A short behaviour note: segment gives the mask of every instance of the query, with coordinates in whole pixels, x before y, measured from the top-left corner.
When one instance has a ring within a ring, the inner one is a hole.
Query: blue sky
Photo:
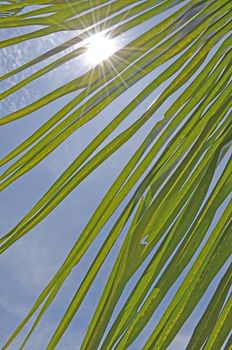
[[[135,136],[92,174],[42,222],[1,256],[0,271],[0,346],[4,344],[10,334],[28,311],[39,294],[60,266],[101,199],[124,165],[156,121],[162,118],[165,109],[176,95],[164,104]],[[1,194],[0,209],[0,223],[1,233],[5,233],[19,221],[80,152],[107,123],[155,77],[168,66],[164,65],[128,90],[125,95],[118,98],[97,117],[76,132],[48,157],[32,170],[10,186]],[[49,336],[55,329],[59,318],[67,307],[94,255],[107,234],[112,222],[106,225],[85,257],[71,275],[26,347],[30,350],[38,350],[45,349]],[[86,70],[86,63],[83,56],[55,70],[24,88],[3,101],[0,113],[3,116],[52,90]],[[81,308],[57,348],[59,350],[78,349],[106,280],[125,234],[125,229],[106,261]],[[75,93],[62,98],[55,102],[20,120],[2,127],[0,131],[0,156],[4,156],[35,130],[72,98]],[[35,40],[31,43],[23,43],[18,46],[13,46],[2,50],[0,72],[2,74],[30,59],[67,38],[71,34],[61,33],[43,39]],[[198,319],[217,285],[218,277],[212,284],[204,297],[169,348],[171,350],[184,349]],[[159,308],[140,337],[129,349],[140,350],[145,339],[149,335],[183,276],[179,280],[166,297],[161,308]],[[142,113],[162,91],[165,83],[137,108],[113,135],[120,132]],[[29,74],[34,68],[18,75],[3,84],[3,90]],[[118,40],[130,40],[151,24],[147,23]],[[126,289],[115,311],[114,316],[133,285],[132,280]],[[26,332],[22,332],[10,349],[17,350]],[[4,38],[21,32],[25,29],[7,31],[3,33]],[[160,21],[163,16],[157,16],[155,21]],[[227,163],[228,156],[219,170]],[[214,225],[220,212],[216,216]]]

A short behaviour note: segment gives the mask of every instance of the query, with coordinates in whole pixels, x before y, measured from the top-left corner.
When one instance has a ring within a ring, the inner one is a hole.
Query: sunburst
[[[88,63],[93,64],[93,65],[98,64],[107,59],[116,51],[116,47],[115,40],[112,39],[108,36],[103,33],[96,33],[89,37],[87,42],[87,46],[86,57]]]

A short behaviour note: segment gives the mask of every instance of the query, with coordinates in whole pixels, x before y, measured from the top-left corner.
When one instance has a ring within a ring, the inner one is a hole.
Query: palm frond
[[[71,272],[79,263],[109,221],[113,221],[112,227],[78,288],[49,341],[47,349],[54,349],[79,310],[107,257],[124,229],[126,234],[81,346],[81,350],[94,349],[128,349],[136,340],[181,276],[184,277],[151,334],[144,342],[143,349],[167,349],[204,295],[210,284],[227,262],[231,253],[231,203],[228,199],[231,191],[231,157],[217,176],[218,172],[230,149],[232,127],[231,122],[231,72],[231,22],[232,4],[230,0],[196,1],[167,0],[157,1],[110,1],[42,0],[32,1],[22,0],[0,5],[0,29],[15,30],[16,35],[0,41],[0,48],[5,49],[13,45],[20,45],[58,32],[72,32],[73,37],[4,74],[0,79],[4,81],[30,69],[32,73],[1,93],[0,98],[6,99],[45,75],[85,54],[89,36],[103,31],[112,41],[144,25],[146,29],[125,45],[121,44],[110,58],[94,66],[90,65],[84,73],[79,69],[73,79],[23,107],[1,118],[0,125],[18,122],[23,118],[33,118],[32,113],[72,92],[75,96],[18,146],[4,156],[0,163],[4,167],[0,187],[3,191],[44,160],[74,133],[95,118],[121,95],[126,96],[127,90],[148,76],[153,78],[143,88],[97,135],[81,152],[38,201],[12,229],[0,237],[0,253],[4,252],[42,221],[75,189],[91,174],[141,130],[160,108],[164,109],[163,118],[154,123],[104,196],[60,268],[42,292],[31,309],[2,348],[6,350],[33,316],[38,312],[33,324],[20,349],[24,347]],[[229,266],[188,342],[187,349],[220,349],[228,339],[231,314],[231,300],[228,296],[231,279],[231,269]],[[115,136],[115,132],[144,101],[152,96],[153,102],[139,117]],[[124,291],[138,271],[142,271],[114,319],[112,315]],[[163,86],[161,94],[154,99],[154,92]],[[28,32],[18,35],[21,27],[29,28]],[[157,69],[166,68],[157,76]],[[157,23],[158,16],[163,18]]]

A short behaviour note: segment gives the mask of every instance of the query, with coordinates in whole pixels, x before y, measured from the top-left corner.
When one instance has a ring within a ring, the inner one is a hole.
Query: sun
[[[86,58],[89,64],[97,64],[105,60],[111,56],[116,50],[116,46],[114,40],[109,38],[105,34],[101,33],[97,33],[89,37],[87,44]]]

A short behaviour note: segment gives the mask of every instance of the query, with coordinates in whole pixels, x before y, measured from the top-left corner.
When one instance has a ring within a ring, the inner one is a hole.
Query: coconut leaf
[[[11,98],[49,74],[55,74],[58,67],[64,69],[76,59],[82,59],[86,53],[89,37],[102,31],[110,40],[117,39],[121,43],[110,57],[95,65],[89,65],[83,74],[81,65],[76,68],[71,80],[1,117],[0,124],[14,127],[24,119],[25,124],[44,108],[72,92],[73,98],[68,102],[35,131],[2,158],[1,190],[5,190],[21,178],[26,182],[26,174],[36,167],[78,130],[89,126],[90,122],[101,117],[101,112],[111,108],[119,96],[127,98],[128,90],[142,82],[143,87],[75,157],[73,161],[14,227],[0,238],[1,255],[23,237],[46,218],[84,181],[131,140],[137,138],[141,130],[145,130],[140,143],[136,143],[133,153],[108,189],[76,240],[65,260],[40,294],[31,309],[9,337],[2,349],[7,349],[34,316],[34,320],[20,347],[24,349],[59,292],[72,271],[88,253],[97,237],[107,228],[105,237],[78,287],[74,286],[73,297],[57,324],[55,331],[47,340],[47,350],[55,349],[84,302],[108,256],[120,238],[121,245],[81,345],[82,350],[104,350],[133,348],[138,338],[159,307],[164,309],[164,301],[175,286],[175,291],[141,348],[146,349],[167,349],[209,289],[212,281],[217,279],[218,285],[188,342],[187,349],[221,349],[225,342],[230,348],[231,299],[228,295],[231,282],[231,266],[227,269],[220,281],[218,275],[225,267],[231,253],[231,167],[231,91],[231,28],[232,3],[228,0],[198,1],[167,0],[125,1],[28,0],[12,1],[0,3],[0,29],[14,34],[0,41],[0,48],[6,50],[13,45],[23,47],[50,35],[72,33],[72,37],[40,54],[13,67],[0,78],[3,84],[15,78],[17,82],[9,85],[0,94],[0,100]],[[149,107],[128,123],[136,111],[148,99],[153,99]],[[135,37],[124,44],[121,37],[135,32]],[[131,283],[133,287],[120,305],[120,300]],[[153,116],[161,111],[164,116],[157,121]],[[157,89],[163,90],[157,97]],[[148,122],[153,125],[146,129]],[[21,73],[22,79],[16,77]]]

